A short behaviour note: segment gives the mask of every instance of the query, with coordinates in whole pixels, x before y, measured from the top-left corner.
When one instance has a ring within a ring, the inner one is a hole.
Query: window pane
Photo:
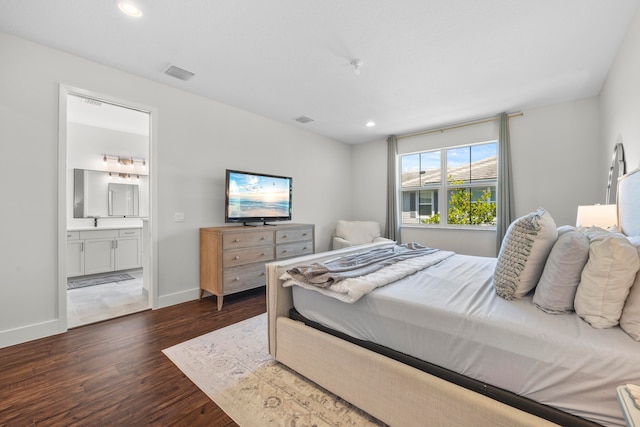
[[[467,146],[468,147],[462,147],[446,150],[447,154],[447,180],[449,184],[460,184],[469,182],[470,178],[470,169],[471,147]]]
[[[491,143],[471,146],[471,167],[470,176],[471,181],[478,180],[497,179],[497,144],[494,142]]]
[[[420,154],[412,154],[410,155],[405,155],[401,157],[401,187],[416,187],[420,186]]]
[[[402,208],[401,219],[402,223],[419,223],[419,219],[417,213],[416,201],[418,192],[414,191],[410,191],[408,192],[402,192]]]
[[[421,179],[422,185],[433,184],[437,184],[441,183],[441,168],[440,151],[433,151],[431,152],[425,152],[420,155],[420,163]]]
[[[489,187],[480,189],[460,188],[448,191],[448,214],[447,219],[449,224],[486,225],[495,225],[496,216],[495,187]]]
[[[440,222],[438,211],[438,190],[424,190],[419,192],[419,212],[420,222],[424,224],[439,224]]]

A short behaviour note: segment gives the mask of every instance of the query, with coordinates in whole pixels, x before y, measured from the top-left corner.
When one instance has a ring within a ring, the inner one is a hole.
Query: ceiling
[[[235,0],[136,0],[144,15],[136,19],[120,13],[115,0],[1,0],[0,5],[0,30],[109,66],[348,143],[358,143],[383,139],[390,134],[403,134],[457,122],[491,116],[503,111],[514,112],[598,94],[640,0],[548,0],[526,1],[500,0]],[[163,73],[171,64],[196,74],[186,82]],[[350,64],[353,59],[363,61],[358,76]],[[305,125],[294,120],[302,115],[316,120]],[[367,121],[375,121],[376,127],[365,127]]]

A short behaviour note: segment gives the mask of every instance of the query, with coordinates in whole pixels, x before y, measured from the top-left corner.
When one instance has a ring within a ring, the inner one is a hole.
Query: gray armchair
[[[346,247],[359,245],[378,242],[394,242],[391,240],[381,237],[380,226],[376,221],[354,221],[338,220],[336,227],[335,235],[333,238],[333,250]]]

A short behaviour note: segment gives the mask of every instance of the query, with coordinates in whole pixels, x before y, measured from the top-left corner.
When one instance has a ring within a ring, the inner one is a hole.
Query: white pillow
[[[554,221],[550,214],[542,208],[512,222],[507,230],[501,246],[494,274],[494,286],[497,294],[501,297],[508,300],[516,298],[522,298],[536,286],[544,268],[547,258],[557,237],[557,229]]]
[[[636,341],[640,341],[640,270],[636,275],[636,277],[626,301],[624,305],[620,321],[620,325],[623,330]],[[638,251],[638,255],[640,258],[640,241],[637,241],[635,245]],[[631,243],[634,244],[634,241],[630,238]]]
[[[625,238],[615,234],[609,234],[597,233],[590,242],[589,259],[583,271],[574,302],[575,311],[579,316],[595,328],[607,328],[616,326],[619,322],[625,302],[640,266],[637,249]]]
[[[536,306],[547,313],[560,314],[573,312],[576,291],[581,279],[581,274],[589,255],[589,239],[574,227],[568,226],[558,227],[558,237],[550,252],[541,277],[535,289],[533,301]]]

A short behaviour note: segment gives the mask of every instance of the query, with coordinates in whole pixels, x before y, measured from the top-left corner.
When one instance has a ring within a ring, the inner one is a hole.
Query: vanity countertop
[[[142,226],[136,225],[126,225],[122,226],[106,226],[92,227],[88,226],[84,227],[78,227],[68,228],[67,231],[91,231],[106,230],[129,229],[142,229]]]

